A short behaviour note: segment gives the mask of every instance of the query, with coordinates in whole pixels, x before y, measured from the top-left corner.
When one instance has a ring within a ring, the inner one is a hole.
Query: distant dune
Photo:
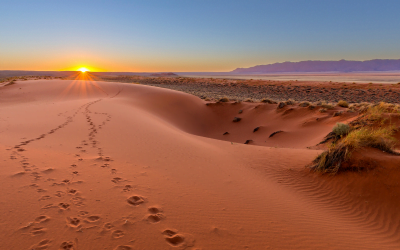
[[[400,70],[400,60],[388,59],[374,59],[376,60],[360,61],[349,61],[345,60],[335,61],[312,61],[290,62],[277,63],[265,65],[260,65],[248,68],[238,68],[232,71],[232,73],[265,73],[288,72],[345,72],[368,71],[396,71]]]

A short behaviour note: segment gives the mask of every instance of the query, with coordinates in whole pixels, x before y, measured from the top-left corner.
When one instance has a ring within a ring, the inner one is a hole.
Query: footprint
[[[103,227],[105,230],[110,230],[115,227],[114,226],[112,223],[105,223]]]
[[[43,215],[38,217],[35,219],[36,224],[37,223],[41,223],[46,222],[51,219],[49,218],[51,217],[45,216],[47,215]]]
[[[160,208],[153,206],[154,207],[150,207],[149,206],[148,211],[153,214],[161,213],[162,212],[161,208]]]
[[[163,231],[162,234],[168,237],[170,237],[176,235],[177,233],[175,230],[167,229]]]
[[[80,219],[76,218],[67,217],[67,223],[70,227],[74,227],[75,228],[79,226],[80,224]]]
[[[122,230],[114,230],[112,233],[112,237],[115,239],[123,237],[125,234]]]
[[[147,220],[151,223],[157,223],[161,221],[164,217],[164,215],[159,213],[160,214],[154,214],[148,215]]]
[[[178,246],[184,242],[184,237],[181,235],[177,234],[175,235],[170,237],[166,237],[166,241],[171,245],[174,246]]]
[[[164,218],[164,216],[161,212],[163,211],[160,208],[156,207],[149,207],[148,210],[151,214],[147,216],[147,220],[151,223],[156,223],[160,221]]]
[[[80,207],[78,206],[83,206],[84,204],[83,202],[84,198],[77,196],[79,197],[73,197],[71,200],[74,205]]]
[[[69,189],[67,192],[68,194],[72,194],[73,195],[77,193],[77,190],[73,189]]]
[[[55,196],[60,197],[62,197],[65,193],[62,191],[57,191],[55,194]]]
[[[45,195],[47,196],[42,196],[39,200],[39,201],[51,199],[51,196]]]
[[[74,250],[74,243],[72,242],[64,242],[61,244],[59,249],[62,250]]]
[[[133,187],[132,186],[128,184],[127,186],[126,184],[123,190],[124,191],[126,192],[131,190]]]
[[[34,236],[40,235],[45,233],[47,229],[42,227],[35,227],[37,228],[33,228],[31,232],[31,235]]]
[[[88,212],[86,211],[79,211],[78,214],[80,217],[84,217],[88,215]]]
[[[132,246],[126,245],[122,245],[118,246],[112,250],[131,250],[134,248]]]
[[[44,250],[48,248],[50,246],[51,240],[46,239],[39,242],[39,243],[30,247],[30,249],[39,250]]]
[[[140,196],[135,195],[130,197],[127,200],[128,203],[132,205],[137,206],[145,202],[144,198]]]
[[[111,181],[115,183],[117,183],[123,180],[121,179],[123,178],[117,177],[116,177],[111,180]]]
[[[174,247],[184,247],[182,248],[190,247],[194,246],[194,243],[195,241],[191,235],[187,234],[183,235],[184,234],[178,234],[176,230],[167,229],[162,232],[162,233],[165,237],[165,239],[169,245],[170,245]]]
[[[86,218],[87,221],[92,223],[97,221],[101,219],[99,218],[101,217],[93,215]]]
[[[70,204],[66,203],[59,203],[59,205],[58,205],[60,209],[66,210],[67,209],[70,207]]]

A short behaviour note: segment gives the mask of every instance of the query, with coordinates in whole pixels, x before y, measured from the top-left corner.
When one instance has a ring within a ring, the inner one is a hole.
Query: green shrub
[[[332,132],[338,137],[343,137],[343,136],[348,134],[350,131],[350,126],[348,124],[340,123],[335,123],[337,124],[333,127]]]

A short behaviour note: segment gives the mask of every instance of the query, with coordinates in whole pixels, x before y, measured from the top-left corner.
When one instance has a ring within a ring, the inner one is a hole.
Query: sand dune
[[[369,155],[387,163],[388,168],[378,169],[372,173],[350,173],[333,177],[309,173],[304,167],[321,151],[308,149],[322,140],[336,122],[353,120],[355,115],[348,114],[338,117],[298,107],[287,107],[277,112],[276,105],[248,103],[225,103],[209,104],[194,96],[170,90],[132,84],[86,81],[41,80],[20,82],[0,88],[0,155],[2,160],[0,175],[1,198],[0,205],[0,249],[116,249],[120,250],[139,249],[400,249],[398,202],[399,188],[397,180],[399,160],[372,150]],[[238,122],[232,122],[235,117],[243,118]],[[272,132],[283,131],[271,137]]]

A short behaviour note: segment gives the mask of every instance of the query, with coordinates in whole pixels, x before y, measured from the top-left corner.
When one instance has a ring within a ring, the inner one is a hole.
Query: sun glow
[[[87,72],[88,71],[89,71],[87,68],[83,67],[79,68],[78,71],[81,71],[83,73]]]

